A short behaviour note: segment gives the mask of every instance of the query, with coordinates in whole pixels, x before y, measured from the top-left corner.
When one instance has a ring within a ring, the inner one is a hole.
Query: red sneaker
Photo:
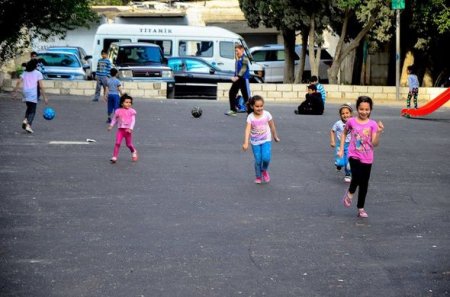
[[[262,182],[262,181],[261,177],[256,177],[255,181],[253,181],[257,184],[261,184]]]
[[[262,172],[262,176],[264,180],[266,183],[270,182],[270,176],[267,170],[263,171]]]

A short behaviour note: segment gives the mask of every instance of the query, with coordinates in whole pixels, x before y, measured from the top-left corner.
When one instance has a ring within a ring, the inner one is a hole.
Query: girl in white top
[[[16,86],[14,90],[14,97],[16,97],[17,91],[20,85],[23,84],[23,101],[25,101],[27,107],[25,115],[25,118],[22,123],[22,128],[29,133],[33,133],[31,126],[35,116],[38,101],[39,97],[38,92],[38,88],[39,88],[46,104],[48,104],[48,100],[46,95],[44,92],[43,82],[43,77],[42,73],[37,70],[38,61],[35,59],[31,59],[26,65],[26,69],[17,82]]]
[[[264,100],[260,95],[256,95],[249,99],[249,104],[254,111],[248,115],[244,138],[244,142],[242,146],[243,150],[246,151],[249,145],[249,139],[251,144],[255,160],[255,170],[256,176],[255,183],[261,184],[263,178],[266,183],[270,181],[270,177],[268,172],[268,168],[271,158],[271,149],[272,137],[277,142],[281,141],[278,137],[275,125],[272,116],[269,112],[264,110]]]

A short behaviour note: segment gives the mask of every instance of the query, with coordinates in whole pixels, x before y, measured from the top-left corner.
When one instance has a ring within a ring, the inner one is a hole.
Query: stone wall
[[[89,96],[94,96],[96,84],[95,81],[75,81],[43,80],[46,94],[68,95]],[[166,83],[154,82],[130,82],[122,81],[123,91],[134,97],[162,99],[167,98],[167,87]],[[1,88],[2,91],[13,91],[17,81],[17,79],[4,79]]]
[[[327,102],[349,102],[354,103],[358,97],[363,95],[371,97],[375,102],[404,104],[408,93],[408,87],[400,87],[400,100],[396,100],[396,86],[364,86],[342,85],[333,85],[325,84],[324,87],[327,93]],[[252,94],[256,94],[260,95],[268,101],[301,103],[303,101],[307,92],[307,84],[251,84],[251,88]],[[423,87],[419,89],[419,101],[423,103],[431,100],[447,89],[445,88],[427,88]],[[218,83],[217,100],[228,100],[228,93],[232,83]],[[450,100],[444,106],[450,107]]]

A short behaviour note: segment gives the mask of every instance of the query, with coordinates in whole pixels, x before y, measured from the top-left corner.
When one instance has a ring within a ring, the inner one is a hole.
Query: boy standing
[[[236,44],[235,47],[236,62],[235,65],[235,76],[231,79],[233,83],[229,91],[229,98],[230,110],[224,114],[230,116],[236,116],[237,112],[236,105],[237,107],[236,97],[240,89],[242,95],[244,99],[244,103],[246,106],[249,98],[250,91],[249,80],[250,76],[249,65],[250,63],[248,58],[244,54],[244,47],[240,44]]]
[[[102,49],[101,54],[101,59],[98,60],[96,75],[96,81],[97,81],[96,85],[95,96],[93,100],[91,100],[96,102],[99,101],[100,94],[101,90],[102,86],[105,94],[106,90],[107,82],[110,72],[112,66],[110,61],[107,57],[107,51]]]
[[[103,100],[107,103],[107,112],[108,116],[107,123],[111,123],[111,117],[114,113],[119,107],[120,98],[123,94],[122,84],[117,78],[118,71],[116,68],[112,68],[110,71],[111,78],[108,79],[104,94]]]
[[[407,70],[408,74],[407,78],[409,89],[408,95],[407,98],[407,108],[410,108],[411,98],[412,97],[413,97],[414,103],[414,108],[418,109],[418,101],[417,103],[418,98],[418,94],[419,82],[417,76],[414,72],[414,67],[415,66],[411,65],[407,67]]]

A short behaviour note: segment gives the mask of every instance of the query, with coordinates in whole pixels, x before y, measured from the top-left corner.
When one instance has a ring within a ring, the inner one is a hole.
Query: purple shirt
[[[373,164],[373,152],[372,135],[378,131],[378,125],[374,120],[370,120],[364,124],[357,123],[356,118],[351,118],[346,122],[346,127],[351,135],[351,137],[348,152],[349,157],[360,160],[361,163],[369,164]]]

